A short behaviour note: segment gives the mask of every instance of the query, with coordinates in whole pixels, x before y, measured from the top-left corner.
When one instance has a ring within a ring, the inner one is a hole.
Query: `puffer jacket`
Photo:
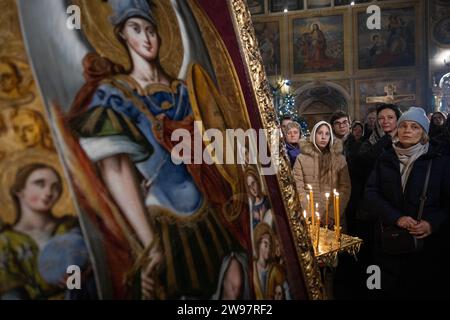
[[[300,146],[302,153],[298,156],[293,169],[297,190],[300,196],[301,205],[303,209],[309,212],[309,204],[306,197],[309,193],[308,184],[312,186],[314,194],[314,202],[319,204],[319,212],[321,216],[321,222],[325,223],[325,207],[326,199],[325,194],[330,192],[329,205],[329,224],[334,223],[333,211],[334,213],[333,202],[333,189],[336,189],[340,197],[340,216],[341,224],[345,230],[344,212],[350,197],[351,189],[351,184],[347,165],[345,157],[342,152],[343,150],[342,140],[336,139],[329,151],[331,154],[331,159],[329,168],[322,168],[321,163],[323,155],[314,145],[311,141],[301,141]]]

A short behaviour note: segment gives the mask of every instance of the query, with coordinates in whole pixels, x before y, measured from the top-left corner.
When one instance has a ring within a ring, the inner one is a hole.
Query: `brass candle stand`
[[[319,265],[336,266],[338,254],[345,253],[355,256],[360,250],[363,241],[359,238],[340,233],[341,226],[338,232],[330,230],[326,227],[320,227],[319,242],[317,246],[317,236],[314,230],[316,228],[310,228],[308,223],[308,229],[310,233],[313,245],[314,245],[315,256]]]

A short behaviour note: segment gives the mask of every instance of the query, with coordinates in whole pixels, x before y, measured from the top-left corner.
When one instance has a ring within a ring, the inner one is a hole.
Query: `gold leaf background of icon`
[[[0,219],[6,222],[12,222],[14,215],[12,200],[9,195],[9,190],[18,169],[30,163],[37,162],[48,164],[54,167],[63,177],[62,170],[55,152],[47,122],[44,113],[44,107],[37,89],[28,61],[24,44],[22,40],[18,13],[15,0],[1,0],[0,5],[0,54],[0,191],[0,205],[2,209],[0,213]],[[52,212],[57,216],[74,213],[73,206],[67,190],[67,184],[64,183],[62,196]]]
[[[81,8],[82,22],[81,28],[89,41],[100,55],[124,67],[129,71],[130,65],[128,54],[124,48],[116,38],[112,27],[108,17],[112,15],[112,9],[108,2],[87,0],[74,0],[73,4],[77,5]],[[183,56],[183,49],[180,32],[178,24],[167,23],[171,21],[176,21],[175,13],[169,1],[158,1],[154,8],[156,17],[162,17],[157,20],[161,22],[158,28],[162,41],[160,62],[169,75],[176,78],[181,67]]]

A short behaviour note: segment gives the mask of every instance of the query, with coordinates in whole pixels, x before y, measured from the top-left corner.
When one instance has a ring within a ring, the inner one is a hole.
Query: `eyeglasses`
[[[349,122],[346,120],[342,122],[337,121],[333,122],[333,125],[341,127],[345,127],[349,125]]]

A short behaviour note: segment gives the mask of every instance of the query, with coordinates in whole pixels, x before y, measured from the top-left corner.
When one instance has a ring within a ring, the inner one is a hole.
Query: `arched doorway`
[[[329,121],[332,113],[338,110],[348,111],[348,97],[341,91],[336,88],[326,84],[318,84],[316,85],[310,85],[304,86],[297,91],[301,91],[296,97],[296,108],[298,113],[307,123],[310,130],[314,125],[314,124],[321,120]]]

